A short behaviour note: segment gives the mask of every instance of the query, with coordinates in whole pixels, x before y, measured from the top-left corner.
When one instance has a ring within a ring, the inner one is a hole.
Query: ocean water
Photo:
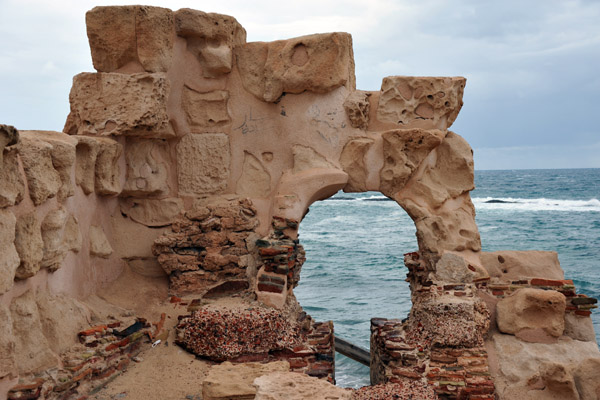
[[[302,268],[300,284],[295,290],[297,298],[306,311],[317,320],[333,320],[337,336],[369,349],[369,322],[371,317],[405,318],[410,310],[410,294],[403,259],[403,253],[417,250],[414,224],[402,208],[379,193],[346,194],[340,192],[331,198],[313,204],[300,226],[300,239],[306,250],[307,260]],[[476,218],[480,232],[484,251],[509,250],[557,250],[566,278],[573,279],[579,293],[600,298],[600,169],[567,169],[563,170],[531,170],[475,171],[476,188],[471,194],[477,213]],[[369,384],[369,368],[336,353],[336,377],[338,385],[345,387],[360,387]],[[600,341],[600,311],[594,310],[592,319]],[[488,200],[501,200],[505,203],[489,203]]]

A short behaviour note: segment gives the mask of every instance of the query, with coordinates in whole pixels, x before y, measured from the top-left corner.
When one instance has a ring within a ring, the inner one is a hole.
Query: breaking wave
[[[600,212],[600,201],[594,198],[589,200],[564,200],[541,198],[530,199],[518,198],[499,198],[487,197],[485,198],[472,198],[473,202],[477,210],[499,210],[522,211],[555,211],[578,212]]]

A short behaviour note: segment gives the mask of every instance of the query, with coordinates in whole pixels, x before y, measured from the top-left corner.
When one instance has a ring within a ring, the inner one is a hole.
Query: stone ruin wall
[[[547,311],[552,327],[542,322],[499,330],[537,342],[554,343],[564,335],[585,346],[596,341],[588,312],[594,302],[576,294],[564,278],[555,254],[507,252],[483,254],[469,192],[474,188],[472,150],[463,138],[448,130],[461,110],[465,78],[384,77],[380,91],[362,91],[355,88],[352,37],[345,33],[327,33],[271,42],[246,42],[246,30],[232,17],[186,9],[173,11],[155,6],[94,7],[85,17],[95,73],[76,74],[69,97],[71,109],[63,132],[19,131],[4,125],[1,130],[0,211],[0,320],[9,322],[0,325],[0,379],[9,379],[56,364],[59,354],[69,346],[57,339],[60,333],[75,332],[82,327],[60,325],[61,312],[86,314],[79,301],[114,280],[126,266],[140,275],[168,278],[172,295],[224,295],[240,292],[255,293],[257,301],[280,310],[298,310],[293,294],[305,255],[298,238],[298,227],[310,204],[342,190],[349,192],[379,191],[395,201],[414,219],[419,251],[406,257],[414,306],[407,323],[372,321],[373,383],[398,382],[406,379],[427,382],[441,395],[451,398],[493,398],[496,386],[529,385],[506,372],[507,368],[488,366],[487,351],[495,351],[496,311],[504,295],[525,286],[535,286],[532,278],[549,278],[563,282],[557,306]],[[513,317],[525,321],[541,309],[547,291],[533,292],[525,301],[529,315]],[[474,358],[475,374],[460,372],[459,357]],[[440,359],[455,373],[448,377],[442,371],[431,375]],[[464,336],[449,341],[448,329]],[[444,329],[432,315],[449,322]],[[397,336],[386,342],[389,330]],[[552,290],[557,283],[540,287]]]

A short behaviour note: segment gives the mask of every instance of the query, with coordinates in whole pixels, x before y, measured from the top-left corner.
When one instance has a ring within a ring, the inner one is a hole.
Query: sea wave
[[[543,198],[526,199],[524,198],[503,198],[487,197],[485,198],[472,198],[473,202],[477,210],[499,210],[522,211],[556,211],[579,212],[600,212],[600,200],[593,198],[589,200],[563,200]]]

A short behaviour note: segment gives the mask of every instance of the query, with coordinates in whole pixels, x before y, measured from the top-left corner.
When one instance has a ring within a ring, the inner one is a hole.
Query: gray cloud
[[[557,166],[556,159],[565,167],[600,167],[597,156],[580,157],[581,152],[597,144],[600,133],[594,118],[600,108],[597,95],[600,90],[600,3],[596,1],[530,0],[507,0],[503,1],[463,0],[450,2],[442,0],[402,1],[382,0],[368,1],[321,1],[311,0],[300,2],[235,1],[218,3],[205,1],[149,1],[142,2],[176,9],[187,7],[233,15],[246,27],[249,40],[273,40],[317,32],[346,31],[353,34],[358,88],[377,91],[384,75],[463,75],[468,79],[463,110],[452,129],[463,135],[478,152],[489,155],[475,165],[480,168],[513,168],[531,165],[550,168]],[[72,76],[80,72],[92,70],[84,23],[84,12],[97,4],[106,5],[117,3],[113,1],[67,0],[2,0],[0,4],[0,14],[6,16],[0,28],[0,122],[13,124],[22,129],[61,129],[68,112],[68,97]]]

